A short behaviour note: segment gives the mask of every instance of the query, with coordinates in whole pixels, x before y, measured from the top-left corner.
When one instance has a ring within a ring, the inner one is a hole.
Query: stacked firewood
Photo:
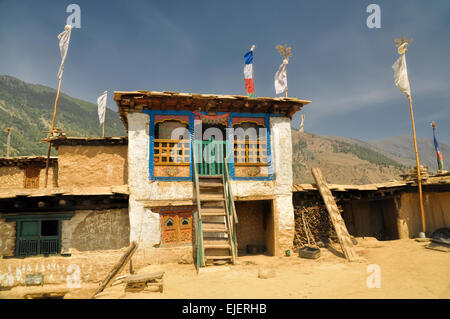
[[[417,181],[417,166],[415,167],[409,171],[409,173],[400,176],[406,181]],[[428,166],[424,166],[420,165],[420,168],[421,180],[427,180],[429,177],[429,173]]]
[[[323,202],[318,200],[312,200],[310,201],[303,201],[301,205],[295,207],[294,211],[295,213],[295,229],[294,248],[301,247],[308,244],[308,238],[305,230],[304,223],[302,219],[302,214],[306,222],[306,228],[310,230],[315,241],[320,247],[320,242],[327,244],[330,240],[334,242],[338,242],[337,236],[325,206]],[[339,210],[342,212],[342,208],[338,205]]]

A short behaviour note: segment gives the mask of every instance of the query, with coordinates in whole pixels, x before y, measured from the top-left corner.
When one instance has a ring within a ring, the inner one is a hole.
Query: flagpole
[[[416,137],[414,119],[412,104],[412,100],[410,95],[407,95],[409,102],[410,109],[411,115],[414,144],[417,169],[418,186],[419,190],[419,197],[421,214],[422,228],[422,232],[425,233],[426,231],[426,224],[424,211],[423,200],[422,187],[421,176],[419,159],[418,152]]]
[[[56,98],[54,104],[54,109],[51,126],[50,133],[51,136],[52,134],[54,129],[54,125],[56,116],[57,108],[57,103],[59,98],[60,88],[61,88],[62,76],[59,80],[58,88]],[[48,177],[49,161],[51,150],[51,142],[49,142],[48,147],[47,157],[46,164],[45,187],[47,188],[48,181]]]
[[[50,137],[54,136],[53,135],[54,128],[57,109],[57,105],[59,97],[62,79],[62,72],[60,76],[58,73],[59,80],[56,98],[55,97],[54,109],[51,126],[50,133]],[[49,141],[47,155],[46,165],[45,182],[45,188],[47,188],[48,182],[49,159],[50,158],[51,150],[51,141]],[[71,30],[71,26],[67,25],[66,25],[64,30],[68,30],[69,34],[69,40],[70,38]],[[61,63],[63,64],[64,62],[64,58],[63,58]],[[61,71],[61,67],[60,65],[60,69]]]
[[[104,122],[102,125],[102,137],[106,136],[104,134]]]

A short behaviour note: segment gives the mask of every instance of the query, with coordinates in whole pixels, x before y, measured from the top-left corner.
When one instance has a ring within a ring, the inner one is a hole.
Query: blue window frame
[[[149,180],[170,181],[193,181],[193,166],[192,155],[194,135],[194,114],[190,111],[148,110],[143,110],[143,112],[149,115]],[[155,115],[185,115],[189,116],[189,131],[191,155],[191,159],[189,167],[190,169],[189,177],[166,177],[154,176],[154,150],[155,128]],[[233,117],[242,117],[259,118],[263,117],[265,120],[265,126],[267,130],[267,147],[268,169],[268,176],[262,177],[236,177],[235,175],[234,156],[230,156],[229,165],[230,176],[232,180],[258,180],[265,181],[274,179],[274,175],[271,146],[270,117],[279,117],[279,114],[255,113],[245,113],[231,112],[229,117],[228,126],[230,129],[232,126],[232,121]],[[227,136],[227,141],[234,141],[234,137]],[[219,112],[218,115],[225,114],[224,112]],[[199,112],[205,114],[207,112]],[[231,151],[234,148],[230,148]]]

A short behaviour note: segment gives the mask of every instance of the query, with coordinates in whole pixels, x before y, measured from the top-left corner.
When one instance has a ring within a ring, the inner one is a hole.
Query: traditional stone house
[[[58,157],[50,158],[48,185],[45,189],[46,157],[36,157],[0,158],[0,256],[13,257],[62,254],[71,255],[86,251],[118,249],[128,245],[129,239],[127,168],[127,138],[68,138],[64,137],[51,140],[52,145],[59,150]]]
[[[115,92],[114,97],[122,120],[128,131],[128,167],[130,240],[135,240],[148,256],[173,254],[177,248],[184,247],[190,250],[194,241],[195,257],[199,264],[220,259],[235,259],[237,251],[244,254],[247,249],[264,249],[272,256],[292,247],[294,234],[294,219],[292,199],[292,167],[291,116],[311,101],[292,98],[250,98],[242,96],[137,91],[132,92]]]

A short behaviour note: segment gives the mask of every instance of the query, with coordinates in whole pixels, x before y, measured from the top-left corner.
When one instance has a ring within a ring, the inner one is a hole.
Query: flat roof
[[[37,165],[45,165],[46,163],[47,157],[45,156],[19,156],[15,157],[0,157],[0,167],[5,166],[16,166]],[[49,165],[54,165],[57,161],[57,157],[50,157]]]
[[[118,194],[125,195],[129,195],[129,189],[127,184],[123,185],[112,186],[94,187],[77,187],[73,186],[55,187],[46,188],[28,189],[20,188],[16,189],[12,188],[8,189],[0,189],[0,199],[14,198],[17,197],[21,198],[28,197],[32,197],[55,196],[59,195],[68,196],[83,196],[106,195],[113,195]]]
[[[328,184],[329,189],[333,191],[342,191],[342,192],[355,190],[356,191],[371,191],[388,190],[397,188],[408,187],[417,187],[416,181],[412,180],[408,180],[406,181],[394,181],[377,183],[361,185],[346,184]],[[446,172],[440,174],[432,175],[427,178],[422,180],[422,186],[433,185],[437,185],[450,186],[450,172]],[[293,192],[301,192],[318,191],[316,184],[295,184],[291,187]]]
[[[114,91],[114,100],[116,101],[121,119],[127,129],[127,115],[129,112],[140,111],[143,109],[158,110],[173,110],[202,111],[210,113],[227,112],[262,113],[270,113],[279,114],[283,116],[291,117],[312,101],[288,97],[279,97],[275,98],[265,97],[257,97],[253,98],[241,95],[225,95],[184,93],[164,91],[165,92],[153,91]]]
[[[59,136],[57,137],[52,137],[41,140],[44,142],[50,142],[54,147],[63,146],[74,146],[79,145],[92,146],[115,145],[128,145],[128,136],[114,137],[73,137]]]

